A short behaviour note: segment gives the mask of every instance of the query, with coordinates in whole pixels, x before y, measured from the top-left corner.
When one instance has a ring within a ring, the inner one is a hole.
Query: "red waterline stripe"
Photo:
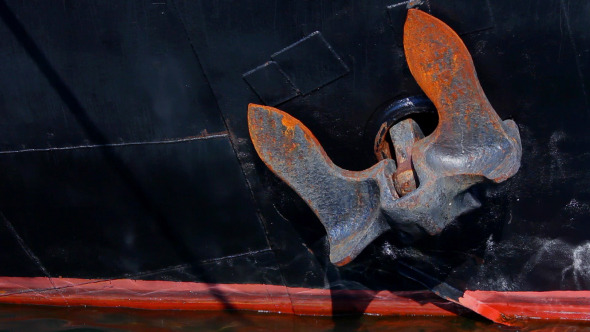
[[[570,320],[571,321],[590,321],[590,291],[557,291],[535,292],[507,292],[485,291],[472,291],[466,290],[459,302],[469,308],[496,322],[510,323],[522,319]]]
[[[455,314],[448,310],[450,303],[427,291],[409,292],[369,291],[359,290],[333,290],[300,288],[258,284],[213,284],[185,282],[131,280],[127,279],[103,280],[65,278],[50,279],[42,277],[31,278],[17,277],[0,277],[0,303],[70,306],[122,307],[144,309],[203,310],[221,310],[228,309],[259,311],[305,315],[329,315],[345,313],[360,313],[380,315],[415,315],[448,316]]]
[[[145,309],[200,310],[218,310],[231,309],[307,315],[330,315],[350,312],[380,315],[410,315],[453,316],[455,311],[452,304],[427,291],[401,292],[354,290],[332,290],[289,287],[258,284],[213,284],[185,282],[131,280],[127,279],[103,280],[64,278],[49,279],[42,277],[31,278],[17,277],[0,277],[0,303],[76,306],[121,307]],[[508,292],[480,291],[465,291],[459,303],[497,322],[510,324],[522,319],[577,320],[590,321],[590,291]]]

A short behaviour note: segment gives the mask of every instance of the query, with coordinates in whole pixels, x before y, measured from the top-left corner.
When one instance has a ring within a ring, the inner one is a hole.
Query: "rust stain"
[[[385,139],[387,134],[388,129],[388,123],[384,121],[381,125],[375,138],[374,144],[373,149],[374,147],[374,152],[377,159],[379,161],[386,159],[392,159],[392,156],[389,144]]]
[[[404,47],[409,68],[418,83],[437,108],[439,123],[433,133],[424,138],[418,125],[409,118],[389,128],[387,123],[382,125],[372,148],[381,162],[364,171],[347,171],[336,166],[329,158],[311,131],[298,120],[286,113],[272,107],[250,104],[248,108],[249,129],[256,151],[267,166],[300,195],[318,217],[326,229],[330,248],[330,261],[337,265],[345,265],[357,256],[370,242],[389,229],[404,229],[419,238],[422,233],[437,234],[460,215],[478,207],[477,203],[461,199],[461,195],[473,185],[487,180],[498,183],[514,175],[519,168],[522,151],[518,129],[514,122],[501,120],[489,103],[478,81],[470,54],[458,35],[443,22],[418,10],[410,9],[404,31]],[[470,302],[467,297],[462,303],[499,321],[504,317],[489,308]],[[383,131],[389,131],[393,150],[386,141]],[[398,171],[391,160],[394,151]]]
[[[476,74],[472,59],[466,47],[458,35],[447,25],[435,17],[416,9],[409,9],[404,29],[404,49],[409,69],[419,85],[436,107],[439,117],[439,124],[431,135],[418,144],[417,158],[424,160],[428,156],[437,163],[426,167],[448,175],[459,173],[485,177],[495,182],[500,182],[515,174],[520,164],[521,148],[517,130],[509,132],[508,124],[504,124],[487,100]]]
[[[282,118],[281,121],[281,122],[287,129],[288,130],[292,130],[297,126],[301,123],[300,122],[294,118],[290,116],[285,113]]]

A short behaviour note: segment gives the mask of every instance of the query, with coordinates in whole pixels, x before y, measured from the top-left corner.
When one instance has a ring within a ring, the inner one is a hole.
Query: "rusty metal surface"
[[[404,47],[410,71],[438,111],[439,123],[433,133],[424,138],[411,122],[396,124],[391,131],[398,172],[394,160],[386,158],[365,171],[355,172],[341,169],[332,162],[310,130],[290,115],[272,107],[249,104],[248,116],[250,134],[257,152],[268,167],[299,194],[316,214],[326,229],[330,246],[330,259],[334,264],[343,265],[351,261],[376,237],[390,229],[406,234],[409,239],[417,238],[426,233],[432,235],[440,233],[447,225],[459,216],[480,206],[479,202],[470,192],[470,188],[479,183],[499,183],[513,176],[519,168],[522,151],[518,129],[513,121],[500,119],[488,101],[478,81],[470,54],[457,34],[441,21],[419,10],[409,9],[404,31]],[[391,151],[385,151],[384,156],[391,158]]]
[[[257,152],[268,167],[299,194],[313,210],[326,228],[330,246],[330,260],[337,265],[343,265],[349,262],[357,255],[374,239],[389,228],[380,210],[379,197],[393,198],[398,196],[390,180],[395,171],[395,163],[391,160],[384,160],[368,170],[360,172],[351,172],[334,165],[310,130],[299,121],[286,113],[272,107],[249,104],[248,119],[251,137]]]
[[[513,176],[518,170],[522,153],[519,133],[516,124],[510,120],[502,121],[489,103],[478,81],[470,54],[457,34],[443,22],[419,10],[410,8],[404,29],[404,48],[410,71],[420,86],[437,108],[439,119],[438,126],[432,134],[415,144],[412,151],[412,162],[420,183],[419,188],[390,205],[384,207],[386,214],[393,219],[395,224],[403,228],[419,226],[430,234],[438,233],[458,216],[478,207],[479,203],[471,194],[468,189],[474,185],[486,181],[499,183]]]
[[[394,176],[394,184],[397,191],[400,196],[403,196],[416,189],[417,185],[416,179],[412,164],[412,149],[415,143],[424,137],[424,135],[418,124],[412,119],[408,118],[392,126],[389,131],[395,153],[395,158],[397,166],[397,170]]]
[[[502,121],[489,103],[476,76],[475,69],[469,52],[456,33],[441,21],[425,13],[415,9],[410,9],[404,31],[404,48],[410,71],[422,89],[437,108],[439,117],[439,124],[434,133],[414,147],[420,164],[444,173],[454,175],[458,172],[485,177],[496,182],[500,182],[514,175],[519,167],[521,155],[520,138],[516,124],[511,120]]]

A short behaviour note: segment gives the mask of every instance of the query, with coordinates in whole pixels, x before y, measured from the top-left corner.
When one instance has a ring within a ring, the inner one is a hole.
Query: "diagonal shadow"
[[[4,0],[0,0],[0,18],[37,66],[80,125],[91,142],[97,145],[107,145],[111,143],[107,136],[96,126],[81,103],[51,64],[48,59]],[[112,148],[99,148],[105,160],[111,164],[118,174],[123,182],[134,194],[142,207],[153,216],[161,236],[171,243],[178,256],[185,262],[194,262],[202,260],[194,255],[179,236],[173,232],[169,222],[164,213],[157,208],[157,204],[146,194],[139,180],[122,159]],[[225,311],[231,311],[237,315],[235,308],[225,295],[217,290],[209,291],[223,306]],[[214,286],[215,282],[199,264],[191,264],[192,268],[198,273],[206,284]]]

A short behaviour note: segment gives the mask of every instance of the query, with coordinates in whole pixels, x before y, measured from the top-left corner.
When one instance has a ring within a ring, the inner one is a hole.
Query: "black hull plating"
[[[363,170],[376,162],[371,144],[376,133],[371,130],[382,109],[396,99],[422,94],[406,67],[400,40],[406,6],[395,1],[269,1],[260,3],[215,1],[108,2],[92,1],[62,2],[1,0],[0,5],[0,171],[0,276],[12,277],[121,278],[151,280],[284,285],[288,287],[409,290],[446,285],[461,294],[465,289],[503,291],[583,290],[590,288],[590,232],[589,153],[590,36],[586,23],[590,5],[587,1],[428,1],[421,7],[452,26],[461,36],[472,55],[482,87],[501,118],[513,118],[519,126],[523,148],[522,168],[513,179],[480,193],[485,207],[454,222],[441,234],[408,248],[395,232],[383,235],[348,266],[337,268],[328,262],[325,232],[309,208],[258,159],[248,135],[247,106],[249,102],[277,105],[309,126],[336,164],[347,169]]]

